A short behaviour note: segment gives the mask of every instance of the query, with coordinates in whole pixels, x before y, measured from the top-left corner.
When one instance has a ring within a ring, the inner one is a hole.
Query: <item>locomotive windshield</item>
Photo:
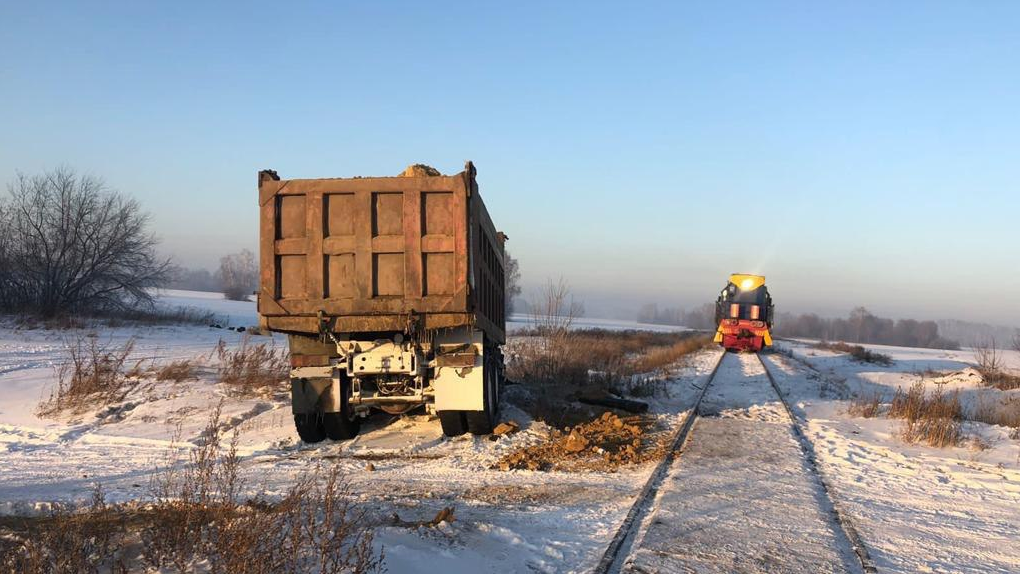
[[[758,304],[766,304],[768,296],[767,288],[764,285],[750,290],[743,290],[731,283],[722,291],[721,300],[726,302]]]

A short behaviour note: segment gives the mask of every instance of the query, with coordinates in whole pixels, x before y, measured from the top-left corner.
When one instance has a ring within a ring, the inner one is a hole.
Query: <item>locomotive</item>
[[[763,347],[772,345],[771,333],[774,309],[771,297],[767,289],[764,276],[745,274],[733,274],[717,299],[715,317],[717,328],[714,341],[729,351],[760,351]]]

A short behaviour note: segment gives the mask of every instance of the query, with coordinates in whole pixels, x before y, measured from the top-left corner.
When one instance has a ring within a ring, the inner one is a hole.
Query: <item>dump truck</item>
[[[362,419],[375,409],[396,415],[423,408],[438,416],[444,435],[489,434],[495,424],[503,375],[502,346],[505,342],[504,234],[496,230],[478,190],[475,167],[468,161],[462,173],[445,177],[427,166],[413,165],[400,176],[286,180],[270,169],[258,173],[260,217],[260,279],[258,309],[262,329],[287,335],[292,366],[290,376],[293,414],[298,435],[304,442],[351,439],[358,434]]]

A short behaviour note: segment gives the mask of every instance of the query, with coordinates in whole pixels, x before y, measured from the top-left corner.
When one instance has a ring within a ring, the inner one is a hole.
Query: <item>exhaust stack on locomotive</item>
[[[714,340],[727,350],[736,351],[760,351],[763,347],[772,345],[773,306],[771,297],[767,289],[764,276],[745,274],[732,274],[717,300],[715,317],[717,328]]]

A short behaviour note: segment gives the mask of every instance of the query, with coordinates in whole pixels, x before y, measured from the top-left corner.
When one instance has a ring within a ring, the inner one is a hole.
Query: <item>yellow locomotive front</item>
[[[771,333],[774,309],[771,297],[767,289],[764,276],[745,274],[733,274],[717,299],[715,316],[717,329],[714,340],[727,350],[738,351],[760,351],[763,347],[772,345]]]

